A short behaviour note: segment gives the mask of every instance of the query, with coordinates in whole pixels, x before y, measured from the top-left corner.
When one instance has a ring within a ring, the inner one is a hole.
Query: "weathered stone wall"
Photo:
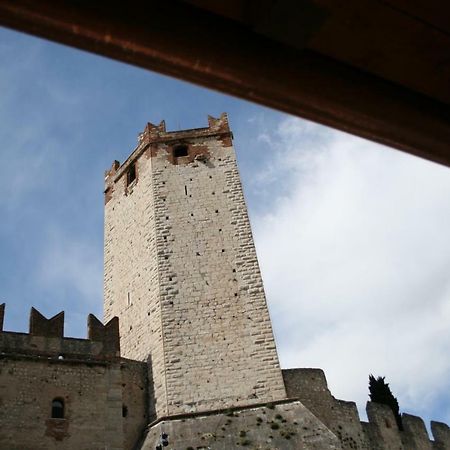
[[[260,405],[243,409],[236,408],[225,411],[214,411],[206,415],[201,414],[177,416],[162,420],[150,428],[146,437],[142,450],[154,450],[159,443],[161,432],[168,433],[169,448],[184,450],[228,450],[246,448],[250,449],[279,450],[334,450],[341,449],[339,441],[333,433],[328,429],[298,401]]]
[[[355,403],[335,399],[329,391],[324,373],[321,369],[288,369],[282,371],[288,397],[297,398],[317,417],[336,434],[340,441],[343,449],[400,450],[413,450],[450,449],[450,430],[446,424],[432,422],[431,425],[434,441],[430,441],[425,425],[421,418],[407,414],[402,414],[403,431],[399,430],[392,411],[388,406],[371,402],[367,403],[367,414],[369,422],[360,422],[359,415]]]
[[[47,320],[37,310],[32,310],[30,321],[30,334],[0,331],[0,450],[71,450],[75,449],[104,450],[133,450],[140,439],[148,419],[147,365],[142,362],[125,360],[119,357],[117,319],[112,319],[105,327],[92,315],[89,319],[89,339],[63,338],[63,313]],[[54,399],[64,400],[64,418],[52,418],[52,403]],[[0,305],[1,313],[5,305]]]
[[[120,367],[122,379],[121,383],[122,403],[122,417],[124,441],[124,450],[134,450],[137,443],[141,440],[143,432],[149,421],[148,408],[149,397],[148,386],[147,367],[145,363],[129,360],[121,359]]]
[[[2,403],[0,409],[0,449],[9,450],[31,450],[72,449],[79,448],[104,450],[105,446],[115,450],[123,449],[121,386],[120,368],[118,365],[96,362],[85,363],[72,361],[44,360],[24,357],[4,358],[0,359],[0,396]],[[64,399],[66,412],[64,419],[51,418],[52,402],[56,397]]]
[[[299,398],[302,403],[328,427],[339,437],[343,449],[362,449],[369,448],[360,422],[359,417],[355,403],[336,400],[331,394],[328,388],[325,376],[322,370],[318,369],[288,369],[282,371],[288,397],[295,398]]]
[[[198,411],[286,398],[259,269],[226,116],[211,120],[208,128],[166,133],[163,122],[159,127],[149,125],[142,136],[140,145],[122,166],[115,165],[107,175],[105,201],[105,314],[107,319],[113,315],[121,316],[121,343],[124,356],[139,359],[151,358],[153,384],[157,416],[193,411]],[[128,187],[127,171],[133,164],[138,178]],[[176,157],[176,148],[181,145],[186,146],[187,156]]]
[[[153,394],[149,407],[155,417],[156,409],[162,414],[167,413],[167,406],[165,376],[166,368],[164,360],[160,296],[160,275],[158,267],[157,253],[153,175],[152,174],[152,160],[147,153],[140,156],[137,166],[137,181],[127,186],[126,174],[116,179],[117,174],[113,167],[106,179],[107,186],[105,212],[104,261],[104,315],[106,320],[114,316],[120,317],[120,337],[123,356],[136,360],[147,361],[152,370],[149,377],[150,390]]]

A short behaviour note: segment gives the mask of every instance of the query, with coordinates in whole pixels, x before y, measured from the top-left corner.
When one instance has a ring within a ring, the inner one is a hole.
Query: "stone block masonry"
[[[89,340],[63,337],[64,324],[62,311],[49,320],[33,308],[30,317],[30,333],[19,333],[0,330],[0,450],[106,450],[131,450],[135,447],[148,420],[147,367],[145,363],[120,358],[118,343],[118,322],[116,317],[104,326],[91,314],[88,326]],[[0,305],[0,312],[4,312],[4,305]]]
[[[107,320],[115,314],[121,318],[121,344],[124,357],[151,361],[156,416],[215,409],[281,399],[286,397],[259,268],[226,115],[218,119],[210,118],[208,128],[167,132],[163,121],[159,126],[148,124],[135,151],[120,167],[116,162],[106,176],[105,211],[105,315]]]
[[[187,450],[229,450],[246,448],[253,450],[340,450],[341,446],[337,437],[298,401],[283,401],[260,405],[256,405],[245,408],[234,408],[223,411],[212,411],[208,414],[199,413],[174,416],[170,418],[164,418],[150,427],[140,450],[154,450],[159,442],[159,438],[162,432],[168,434],[169,448]]]
[[[355,403],[335,399],[329,391],[325,375],[321,369],[287,369],[282,371],[288,396],[298,398],[302,404],[327,426],[339,439],[343,450],[349,449],[394,450],[450,450],[450,430],[447,424],[431,421],[431,430],[435,440],[430,440],[423,420],[419,417],[403,413],[402,418],[403,430],[399,430],[391,409],[386,405],[368,402],[366,407],[368,422],[361,422]]]

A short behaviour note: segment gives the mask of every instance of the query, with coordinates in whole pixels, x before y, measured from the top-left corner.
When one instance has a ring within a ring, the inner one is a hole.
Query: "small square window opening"
[[[188,146],[186,145],[178,145],[180,146],[176,146],[173,150],[173,155],[175,158],[188,156]]]

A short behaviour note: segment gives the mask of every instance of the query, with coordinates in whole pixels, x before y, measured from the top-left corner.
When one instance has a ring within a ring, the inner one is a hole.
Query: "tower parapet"
[[[191,163],[195,160],[200,161],[206,161],[208,153],[207,145],[203,145],[199,140],[209,140],[214,138],[220,142],[225,147],[231,147],[233,135],[229,126],[228,115],[223,112],[218,119],[208,115],[208,127],[195,128],[191,129],[172,131],[167,131],[164,119],[157,125],[148,122],[143,132],[139,134],[137,146],[126,160],[121,164],[116,159],[113,163],[111,168],[105,172],[105,205],[110,199],[113,191],[117,186],[118,181],[124,176],[144,152],[147,158],[158,156],[158,151],[166,152],[167,160],[173,164],[187,164]],[[178,157],[172,150],[177,147],[186,146],[188,150],[184,157]],[[125,184],[128,185],[130,180],[125,179]]]

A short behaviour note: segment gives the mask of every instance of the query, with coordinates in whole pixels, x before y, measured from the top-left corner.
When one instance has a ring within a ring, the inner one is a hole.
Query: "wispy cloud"
[[[354,137],[289,117],[275,130],[264,135],[274,150],[266,163],[269,170],[262,170],[252,181],[254,190],[261,186],[272,193],[270,208],[253,217],[256,241],[283,367],[324,367],[334,395],[343,399],[356,400],[362,408],[367,398],[367,374],[386,375],[403,408],[415,412],[432,412],[442,420],[450,420],[450,328],[450,233],[450,173],[448,169]],[[446,408],[442,407],[442,397],[446,398]]]
[[[43,292],[47,294],[47,302],[41,306],[51,314],[56,314],[55,303],[61,309],[65,308],[71,318],[66,322],[69,326],[67,336],[81,336],[85,335],[84,323],[89,312],[100,314],[102,304],[103,262],[101,254],[98,250],[98,243],[94,241],[94,236],[77,237],[66,233],[61,230],[49,227],[45,244],[37,262],[35,276],[37,287]]]

